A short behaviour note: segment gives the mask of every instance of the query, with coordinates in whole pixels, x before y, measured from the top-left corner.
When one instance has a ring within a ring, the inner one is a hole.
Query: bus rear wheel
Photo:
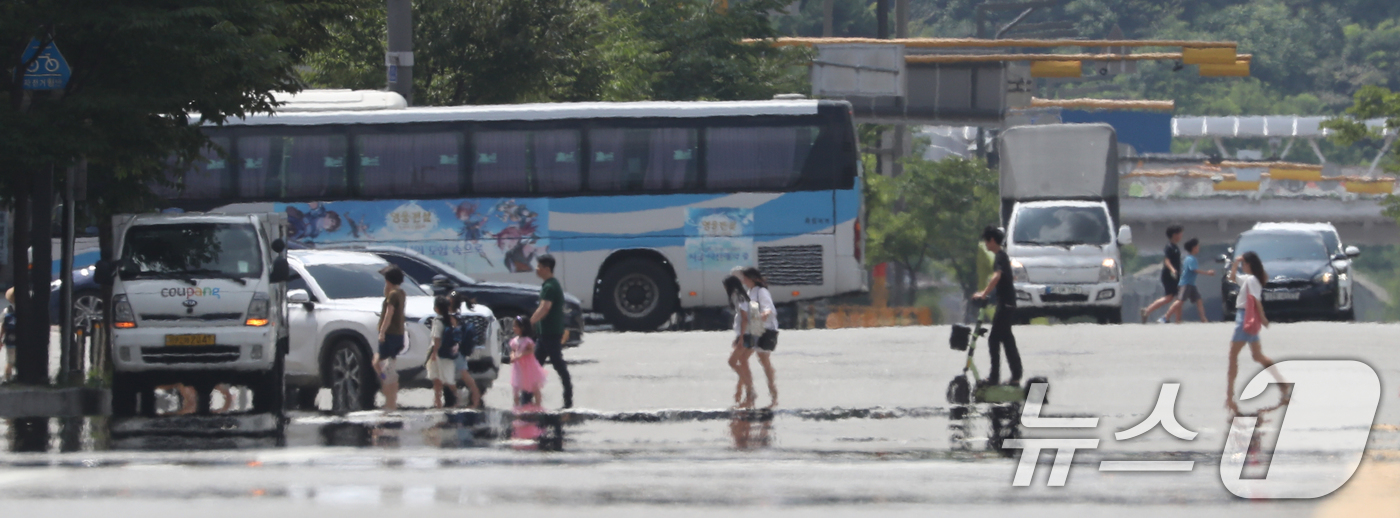
[[[676,310],[678,289],[673,278],[662,266],[651,260],[634,258],[624,260],[609,268],[602,278],[599,294],[602,311],[614,328],[623,331],[656,331]]]

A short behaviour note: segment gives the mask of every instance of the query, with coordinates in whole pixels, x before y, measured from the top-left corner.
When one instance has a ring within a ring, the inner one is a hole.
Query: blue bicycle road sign
[[[24,72],[23,83],[23,90],[57,90],[65,88],[71,76],[71,70],[56,46],[55,42],[50,42]],[[32,40],[22,55],[22,62],[27,62],[34,57],[40,46],[38,38]]]

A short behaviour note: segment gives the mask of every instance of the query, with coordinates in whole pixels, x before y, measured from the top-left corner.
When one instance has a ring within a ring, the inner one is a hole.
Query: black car
[[[1218,258],[1218,262],[1232,264],[1236,254],[1252,251],[1259,255],[1268,276],[1263,285],[1263,300],[1266,316],[1271,320],[1354,320],[1353,284],[1350,272],[1351,260],[1361,252],[1354,246],[1343,247],[1334,227],[1328,224],[1282,223],[1262,223],[1241,234],[1229,251]],[[1222,309],[1225,319],[1234,320],[1238,287],[1222,272]]]
[[[504,319],[531,315],[539,305],[539,286],[522,284],[478,281],[441,262],[409,249],[384,246],[368,246],[356,248],[379,256],[400,268],[418,283],[429,284],[439,284],[443,281],[450,285],[449,289],[465,295],[490,308],[498,319]],[[579,299],[565,293],[565,311],[567,338],[565,347],[580,346],[583,336],[583,313]],[[508,323],[502,322],[503,333],[509,333],[511,328]],[[435,286],[435,292],[442,291],[439,286]]]

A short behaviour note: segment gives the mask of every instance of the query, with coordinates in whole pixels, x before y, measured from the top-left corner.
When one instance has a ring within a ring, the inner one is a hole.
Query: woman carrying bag
[[[1252,251],[1246,252],[1236,259],[1229,270],[1230,280],[1240,287],[1236,302],[1235,325],[1229,355],[1227,394],[1227,408],[1238,416],[1239,410],[1234,398],[1235,380],[1238,369],[1237,357],[1245,345],[1249,345],[1253,360],[1270,370],[1279,383],[1285,383],[1272,368],[1274,361],[1263,354],[1259,337],[1260,329],[1269,325],[1262,303],[1262,279],[1268,278],[1258,255]],[[1285,405],[1292,390],[1284,389],[1283,402]]]

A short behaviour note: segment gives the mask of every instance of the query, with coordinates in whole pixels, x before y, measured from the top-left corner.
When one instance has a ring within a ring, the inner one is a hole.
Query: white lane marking
[[[692,204],[630,212],[600,213],[568,213],[551,211],[549,217],[549,227],[550,231],[575,232],[604,235],[620,235],[641,233],[683,228],[685,221],[687,208],[731,207],[740,208],[752,208],[778,198],[783,193],[739,193]]]

